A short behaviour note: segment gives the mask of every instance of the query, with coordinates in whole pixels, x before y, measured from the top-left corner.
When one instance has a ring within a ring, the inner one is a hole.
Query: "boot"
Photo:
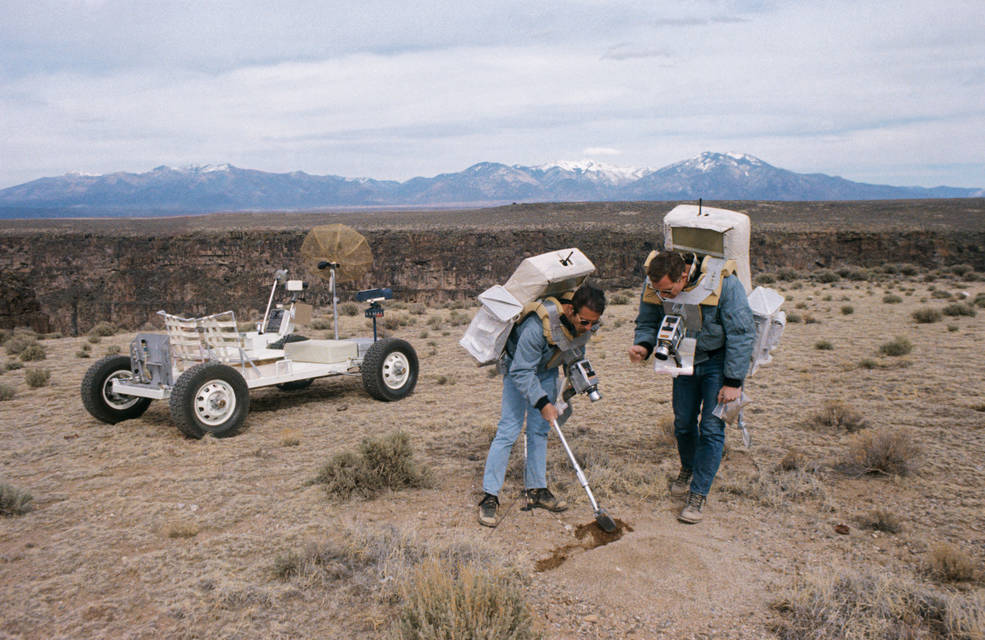
[[[678,516],[678,520],[684,523],[691,524],[695,524],[701,521],[703,517],[702,512],[702,507],[706,500],[706,496],[701,495],[693,492],[689,492],[686,505]]]

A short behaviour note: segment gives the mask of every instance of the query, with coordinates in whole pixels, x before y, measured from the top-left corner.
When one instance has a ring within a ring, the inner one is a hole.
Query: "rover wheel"
[[[207,433],[217,437],[228,437],[236,434],[245,422],[249,409],[248,387],[242,375],[230,366],[215,362],[207,362],[191,367],[179,377],[172,390],[170,398],[170,410],[174,421],[183,434],[193,438],[200,438]]]
[[[151,402],[149,398],[112,393],[112,384],[114,380],[130,380],[133,376],[130,357],[122,355],[114,355],[105,357],[94,363],[88,370],[81,383],[81,396],[84,407],[95,418],[105,423],[114,424],[121,421],[138,417],[144,413]]]
[[[393,338],[384,338],[374,343],[367,352],[361,366],[363,385],[367,392],[376,399],[383,401],[393,401],[402,399],[412,392],[416,384],[418,376],[418,359],[412,346],[404,340]]]
[[[314,380],[312,377],[308,379],[298,380],[277,384],[276,387],[283,391],[296,391],[306,389],[312,384]]]

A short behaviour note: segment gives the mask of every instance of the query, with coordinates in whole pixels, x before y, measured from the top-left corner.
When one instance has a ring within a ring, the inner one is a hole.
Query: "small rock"
[[[850,530],[850,526],[843,524],[836,524],[834,527],[834,531],[841,535],[845,535],[849,534]]]
[[[584,617],[584,621],[590,623],[596,623],[600,620],[598,616],[594,614],[590,614],[590,615]]]

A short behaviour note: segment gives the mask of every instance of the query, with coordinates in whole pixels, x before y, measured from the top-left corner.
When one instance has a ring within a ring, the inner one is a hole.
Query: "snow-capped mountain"
[[[434,205],[548,201],[689,200],[835,200],[958,197],[985,197],[983,189],[900,187],[859,183],[821,174],[802,174],[780,169],[748,154],[707,152],[657,170],[615,167],[592,161],[564,162],[534,166],[481,162],[459,172],[411,179],[404,182],[312,175],[303,172],[273,173],[238,168],[227,164],[175,168],[162,166],[141,174],[119,172],[105,175],[70,174],[42,179],[0,190],[0,217],[31,217],[109,215],[134,216],[240,210],[312,209],[345,206]]]

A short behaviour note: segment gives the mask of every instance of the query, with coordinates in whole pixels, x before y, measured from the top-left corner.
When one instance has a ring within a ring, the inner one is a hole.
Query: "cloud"
[[[614,156],[619,155],[622,153],[619,149],[604,147],[588,147],[583,150],[583,154],[587,156]]]

